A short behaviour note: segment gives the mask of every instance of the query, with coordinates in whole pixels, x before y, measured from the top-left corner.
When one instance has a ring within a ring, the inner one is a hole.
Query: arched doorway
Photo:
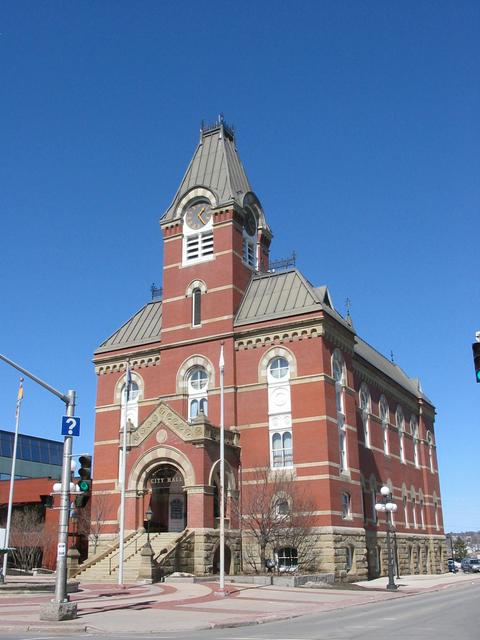
[[[179,532],[184,530],[186,526],[186,494],[184,490],[184,479],[182,474],[174,465],[164,464],[154,469],[147,479],[147,487],[149,491],[150,498],[149,505],[152,511],[152,516],[149,527],[151,532]]]

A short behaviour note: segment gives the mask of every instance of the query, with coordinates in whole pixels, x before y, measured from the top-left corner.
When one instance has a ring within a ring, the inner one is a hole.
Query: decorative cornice
[[[131,369],[133,370],[147,367],[156,366],[160,363],[160,354],[157,349],[155,352],[139,355],[135,357],[128,355]],[[109,360],[106,362],[95,365],[95,373],[98,375],[102,375],[110,373],[114,373],[125,372],[127,355],[121,359]]]
[[[270,327],[268,333],[258,329],[251,332],[251,336],[246,335],[235,340],[235,350],[238,351],[248,349],[262,348],[275,346],[281,344],[302,340],[315,338],[323,336],[323,324],[316,324],[318,325],[307,327],[293,327],[289,328],[281,327]]]

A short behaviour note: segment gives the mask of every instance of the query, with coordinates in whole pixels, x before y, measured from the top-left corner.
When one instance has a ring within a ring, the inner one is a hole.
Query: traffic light
[[[472,346],[473,354],[474,358],[474,362],[476,377],[476,382],[480,384],[480,342],[476,341],[478,342],[473,343]]]
[[[79,457],[79,461],[80,467],[78,473],[80,479],[77,484],[81,492],[86,493],[90,492],[91,486],[91,474],[92,456],[88,455],[84,455]]]

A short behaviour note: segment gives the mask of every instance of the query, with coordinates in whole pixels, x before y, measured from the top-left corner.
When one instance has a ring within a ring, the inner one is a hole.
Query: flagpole
[[[126,461],[127,439],[127,411],[130,392],[131,378],[130,366],[127,360],[125,378],[125,396],[124,413],[122,423],[123,434],[122,443],[122,463],[120,473],[121,491],[120,514],[119,547],[119,561],[118,586],[124,586],[124,549],[125,527],[125,495],[126,489],[125,485],[126,477]]]
[[[220,374],[220,591],[223,592],[225,584],[225,529],[224,525],[225,513],[225,497],[224,474],[224,363],[223,342],[222,342],[219,362]]]
[[[8,549],[10,545],[10,535],[13,500],[15,473],[17,451],[20,411],[20,407],[23,396],[23,384],[24,378],[20,378],[19,388],[17,397],[16,410],[14,443],[13,448],[11,470],[7,516],[5,539],[5,549],[3,560],[3,581],[6,583],[8,556]]]

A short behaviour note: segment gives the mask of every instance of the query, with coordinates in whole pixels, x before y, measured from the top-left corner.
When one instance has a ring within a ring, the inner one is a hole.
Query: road
[[[115,640],[195,640],[373,640],[404,640],[408,638],[414,640],[478,640],[480,636],[480,582],[474,582],[439,591],[413,595],[409,597],[359,606],[260,625],[215,629],[206,631],[150,634],[115,634]],[[46,633],[2,633],[0,620],[0,640],[57,640],[79,638],[105,638],[104,634],[73,634],[69,635]]]

